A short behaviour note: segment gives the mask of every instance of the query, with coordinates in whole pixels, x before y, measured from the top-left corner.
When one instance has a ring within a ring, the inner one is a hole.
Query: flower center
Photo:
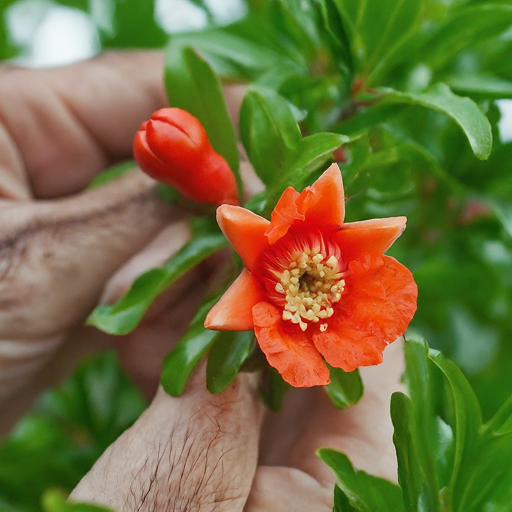
[[[335,313],[331,305],[340,301],[345,284],[338,260],[333,254],[329,257],[313,249],[312,251],[304,251],[296,261],[292,261],[280,276],[275,288],[277,292],[285,295],[286,301],[283,311],[282,318],[298,325],[304,332],[308,326],[307,320],[316,324],[322,319],[327,319]],[[320,330],[325,331],[327,327],[327,323],[320,324]]]
[[[340,252],[338,247],[325,242],[321,233],[314,233],[307,236],[296,234],[287,236],[281,245],[277,243],[271,254],[265,256],[265,266],[272,278],[266,279],[271,298],[283,308],[282,319],[299,325],[302,330],[306,331],[310,323],[318,323],[321,331],[328,329],[325,320],[331,317],[334,313],[333,305],[339,302],[345,287],[343,263]]]

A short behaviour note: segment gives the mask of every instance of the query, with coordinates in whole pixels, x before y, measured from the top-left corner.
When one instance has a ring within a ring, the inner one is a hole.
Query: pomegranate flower
[[[205,321],[205,327],[215,330],[254,330],[259,344],[269,363],[279,371],[285,381],[297,387],[329,384],[329,370],[323,361],[349,372],[360,366],[376,365],[382,362],[382,352],[388,344],[404,333],[416,310],[417,288],[410,271],[393,258],[383,254],[405,229],[406,217],[401,217],[344,223],[344,190],[339,168],[334,163],[315,183],[300,194],[290,187],[282,195],[272,214],[270,222],[246,209],[237,206],[223,205],[218,208],[217,216],[220,227],[244,262],[245,269],[209,313]]]

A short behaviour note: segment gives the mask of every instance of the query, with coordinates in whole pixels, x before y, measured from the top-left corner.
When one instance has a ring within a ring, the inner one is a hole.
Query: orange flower
[[[405,229],[406,217],[401,217],[344,223],[344,193],[340,170],[334,163],[315,183],[300,194],[290,187],[283,194],[275,208],[269,221],[241,207],[227,205],[219,206],[217,216],[220,227],[242,259],[246,268],[209,313],[205,321],[205,327],[215,330],[254,330],[260,346],[270,364],[280,372],[284,380],[297,388],[329,384],[329,371],[324,362],[349,372],[360,366],[376,365],[382,362],[382,352],[388,344],[404,333],[416,310],[417,288],[410,271],[396,260],[383,254]]]

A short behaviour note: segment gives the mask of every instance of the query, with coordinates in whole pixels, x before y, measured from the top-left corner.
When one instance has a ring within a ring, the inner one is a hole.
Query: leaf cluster
[[[457,366],[436,351],[430,350],[422,338],[412,337],[405,342],[406,371],[405,378],[409,393],[394,392],[391,401],[391,415],[394,427],[393,439],[397,453],[399,485],[354,469],[346,456],[331,449],[321,448],[317,455],[334,470],[338,480],[335,496],[335,511],[384,512],[474,512],[486,510],[510,511],[512,469],[510,462],[512,455],[512,396],[487,423],[482,423],[479,403],[469,383]]]

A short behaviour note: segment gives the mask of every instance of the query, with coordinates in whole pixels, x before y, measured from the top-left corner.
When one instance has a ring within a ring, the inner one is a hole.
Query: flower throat
[[[279,241],[262,256],[261,265],[266,272],[265,284],[270,295],[276,304],[283,307],[282,319],[298,325],[305,332],[310,323],[318,323],[321,331],[328,329],[325,320],[331,317],[334,313],[333,305],[340,301],[345,285],[343,263],[339,248],[334,244],[325,242],[324,238],[319,231],[305,236],[299,233],[295,233],[284,242]]]

